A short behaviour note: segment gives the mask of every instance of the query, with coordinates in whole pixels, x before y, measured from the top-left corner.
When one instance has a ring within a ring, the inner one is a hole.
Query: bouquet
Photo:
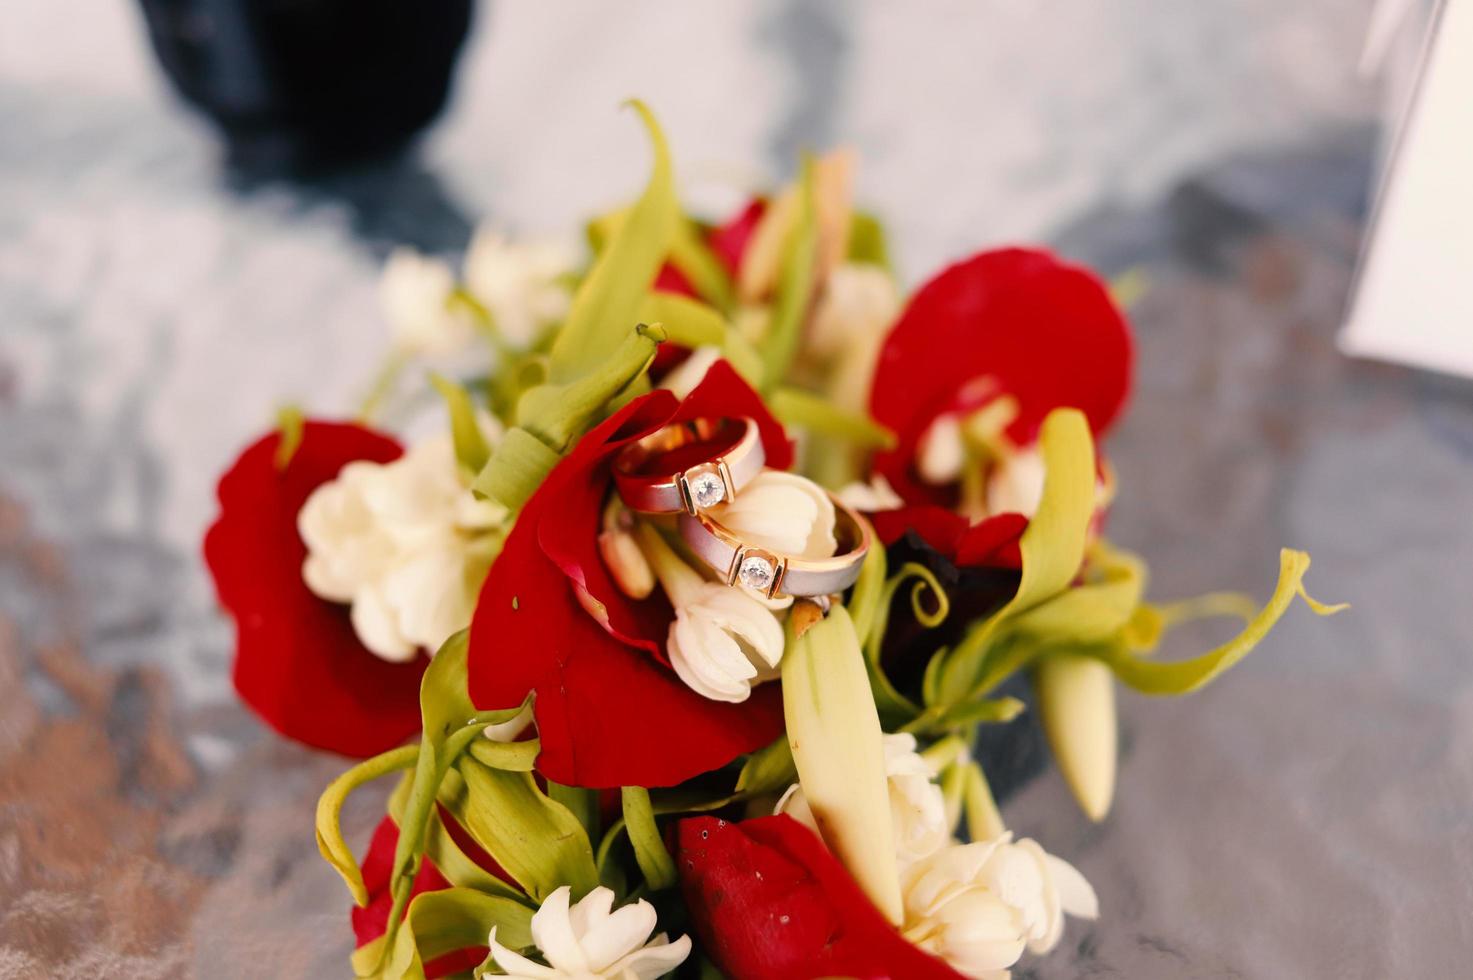
[[[392,255],[381,286],[394,341],[357,419],[331,422],[283,408],[277,428],[246,449],[219,482],[220,514],[204,545],[220,601],[238,627],[234,679],[243,701],[285,737],[361,760],[324,790],[316,816],[317,844],[352,893],[357,976],[1003,978],[1020,958],[1052,950],[1072,918],[1095,919],[1098,897],[1075,867],[1007,827],[972,747],[979,731],[1036,710],[1060,771],[1088,817],[1105,818],[1116,781],[1116,683],[1153,695],[1192,693],[1240,661],[1299,597],[1323,614],[1302,587],[1308,556],[1285,549],[1266,605],[1229,592],[1161,605],[1145,599],[1145,563],[1104,537],[1116,480],[1100,448],[1130,393],[1133,339],[1112,290],[1088,271],[1035,248],[985,251],[950,266],[902,300],[877,219],[851,206],[852,158],[843,152],[804,161],[795,183],[711,224],[682,211],[666,142],[652,114],[636,102],[654,154],[648,185],[633,203],[589,222],[587,252],[478,231],[459,277],[445,262],[406,251]],[[382,776],[398,780],[361,862],[339,827],[345,797]],[[1188,660],[1152,657],[1171,627],[1197,616],[1240,617],[1241,633]],[[407,446],[380,418],[429,424]]]

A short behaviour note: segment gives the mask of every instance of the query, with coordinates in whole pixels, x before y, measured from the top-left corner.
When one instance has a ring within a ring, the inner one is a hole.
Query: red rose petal
[[[841,976],[872,980],[958,980],[960,974],[904,939],[879,912],[813,832],[785,815],[733,823],[708,816],[681,820],[676,829],[676,858],[684,896],[703,950],[726,975],[741,980],[797,980]]]
[[[634,401],[583,437],[527,503],[483,587],[470,633],[469,677],[472,700],[481,707],[502,708],[518,704],[529,690],[536,690],[535,713],[541,745],[538,770],[563,784],[593,787],[674,785],[767,744],[783,730],[781,698],[777,684],[763,685],[742,705],[710,701],[687,688],[663,661],[663,647],[672,612],[663,598],[633,601],[616,589],[597,552],[596,541],[603,505],[610,490],[612,458],[623,446],[671,422],[706,416],[752,416],[758,420],[769,464],[783,469],[791,463],[792,447],[757,395],[722,361],[682,403],[663,390]]]
[[[392,438],[357,425],[310,421],[305,424],[301,444],[284,471],[274,464],[279,435],[272,433],[248,447],[219,483],[220,516],[207,534],[203,550],[222,606],[231,614],[238,629],[233,681],[242,699],[279,733],[308,745],[356,757],[371,756],[401,743],[419,729],[418,686],[429,659],[423,655],[408,663],[389,663],[367,650],[355,636],[346,606],[320,599],[307,588],[301,573],[307,550],[297,530],[297,514],[314,489],[336,477],[345,464],[359,459],[384,463],[401,456],[402,450]]]

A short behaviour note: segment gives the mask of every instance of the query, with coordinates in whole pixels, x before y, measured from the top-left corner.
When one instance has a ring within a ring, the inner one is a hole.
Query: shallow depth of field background
[[[461,59],[452,103],[413,154],[302,183],[228,171],[214,129],[169,91],[146,44],[135,4],[75,0],[7,0],[0,14],[0,976],[316,977],[346,973],[348,896],[312,845],[312,804],[341,763],[280,742],[235,704],[228,680],[231,631],[218,615],[197,553],[218,472],[286,400],[332,415],[353,409],[388,336],[376,308],[377,267],[395,243],[456,255],[482,218],[516,232],[567,233],[642,185],[648,152],[624,97],[646,98],[665,125],[688,198],[722,211],[740,188],[791,177],[800,150],[849,144],[861,151],[858,202],[884,216],[907,285],[982,246],[1043,241],[1114,276],[1135,270],[1147,287],[1132,309],[1140,344],[1134,405],[1108,449],[1122,479],[1110,536],[1150,560],[1159,599],[1227,587],[1267,594],[1282,544],[1312,551],[1311,591],[1356,609],[1328,622],[1296,610],[1253,658],[1201,696],[1164,703],[1122,693],[1123,761],[1116,810],[1102,827],[1086,822],[1053,772],[1028,784],[1004,808],[1011,826],[1078,864],[1101,894],[1101,922],[1070,925],[1065,946],[1022,976],[1455,976],[1473,942],[1466,906],[1473,863],[1473,678],[1468,570],[1473,553],[1473,392],[1468,383],[1341,358],[1335,348],[1392,101],[1380,83],[1355,73],[1370,11],[1366,0],[1017,0],[908,4],[826,2],[481,4]],[[379,802],[365,793],[346,818],[363,843]],[[1207,629],[1182,638],[1182,653],[1221,635]]]

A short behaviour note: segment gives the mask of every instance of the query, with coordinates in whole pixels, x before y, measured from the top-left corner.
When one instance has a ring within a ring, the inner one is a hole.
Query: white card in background
[[[1421,77],[1381,190],[1362,258],[1349,318],[1340,338],[1340,348],[1347,353],[1473,377],[1473,0],[1445,0],[1429,41]]]

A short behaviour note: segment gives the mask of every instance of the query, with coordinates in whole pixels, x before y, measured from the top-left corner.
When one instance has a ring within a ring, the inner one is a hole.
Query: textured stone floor
[[[1313,551],[1312,588],[1356,610],[1326,623],[1295,612],[1262,651],[1211,690],[1183,702],[1123,697],[1125,748],[1118,807],[1102,828],[1086,823],[1052,774],[1030,783],[1008,803],[1009,823],[1077,862],[1101,892],[1103,921],[1070,929],[1065,950],[1024,970],[1029,977],[1456,976],[1473,941],[1465,904],[1473,878],[1473,677],[1467,567],[1473,555],[1473,390],[1468,384],[1339,358],[1331,343],[1347,294],[1375,156],[1378,92],[1353,76],[1366,3],[1142,0],[841,5],[837,3],[500,5],[484,10],[462,67],[458,97],[416,157],[304,185],[243,180],[222,170],[209,130],[168,96],[143,47],[131,7],[78,0],[10,0],[0,23],[0,977],[314,977],[346,974],[346,896],[311,842],[312,803],[339,764],[269,737],[231,700],[228,637],[196,556],[216,472],[286,398],[329,412],[349,407],[374,366],[376,264],[399,241],[454,253],[483,215],[519,229],[556,230],[626,195],[640,180],[645,151],[620,98],[638,93],[660,111],[690,189],[719,204],[718,184],[786,175],[799,148],[849,141],[864,154],[860,198],[887,217],[909,281],[969,249],[1015,239],[1044,239],[1112,274],[1139,267],[1149,287],[1132,312],[1142,342],[1135,406],[1110,448],[1124,487],[1110,533],[1149,559],[1162,598],[1227,586],[1266,593],[1281,543]],[[360,835],[377,815],[366,797],[347,816]]]

